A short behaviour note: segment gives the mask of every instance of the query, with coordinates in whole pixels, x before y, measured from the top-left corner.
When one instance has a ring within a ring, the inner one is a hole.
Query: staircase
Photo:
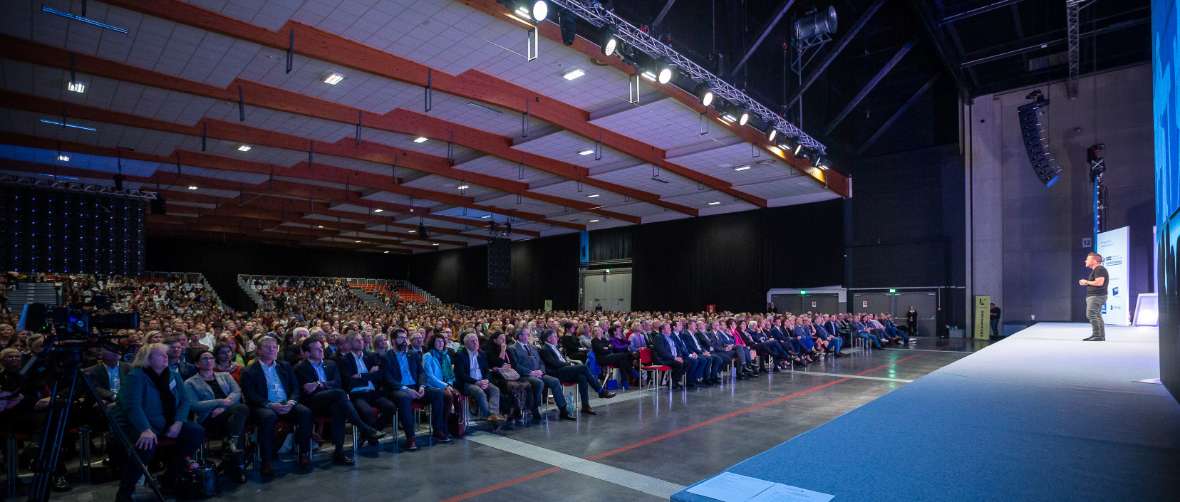
[[[381,307],[385,306],[381,299],[375,295],[358,288],[352,288],[353,293],[359,298],[360,298],[367,307]]]
[[[59,301],[57,289],[55,283],[45,282],[18,282],[15,289],[9,292],[7,302],[7,306],[10,311],[17,312],[21,311],[24,305],[34,303],[42,303],[50,307],[54,307],[58,305]]]

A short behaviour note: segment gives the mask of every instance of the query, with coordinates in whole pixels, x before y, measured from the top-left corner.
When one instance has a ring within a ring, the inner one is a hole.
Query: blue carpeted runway
[[[947,366],[843,416],[730,468],[728,472],[834,495],[836,500],[875,501],[955,500],[1096,500],[1109,501],[1180,500],[1180,407],[1161,385],[1137,381],[1159,377],[1157,328],[1107,328],[1107,342],[1081,342],[1090,333],[1088,324],[1041,323]],[[671,498],[676,501],[715,501],[684,490]]]

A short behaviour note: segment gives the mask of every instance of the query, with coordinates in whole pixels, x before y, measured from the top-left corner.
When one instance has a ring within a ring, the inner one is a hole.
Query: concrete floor
[[[327,466],[328,455],[318,455],[316,471],[309,475],[283,474],[270,483],[260,483],[254,474],[245,485],[227,485],[222,500],[254,500],[265,497],[323,500],[549,500],[558,496],[567,501],[630,500],[666,500],[675,491],[814,428],[930,372],[965,356],[980,346],[974,341],[959,339],[942,342],[919,338],[911,349],[850,350],[850,357],[830,359],[798,371],[759,376],[755,379],[694,391],[630,391],[610,401],[592,401],[599,416],[582,418],[577,422],[549,422],[500,434],[481,432],[449,445],[425,446],[419,451],[395,453],[391,445],[362,452],[354,468]],[[84,501],[112,499],[114,483],[90,486],[76,486],[72,492],[54,495],[54,499]]]

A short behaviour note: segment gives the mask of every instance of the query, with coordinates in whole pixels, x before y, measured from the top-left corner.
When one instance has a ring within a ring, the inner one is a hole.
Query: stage
[[[1180,406],[1160,384],[1139,382],[1159,377],[1157,328],[1108,327],[1106,342],[1081,342],[1091,333],[1087,323],[1040,323],[942,368],[823,425],[729,468],[727,472],[836,496],[834,500],[1180,500]],[[691,492],[695,484],[671,497],[677,501],[715,501]],[[744,496],[719,500],[748,500]]]

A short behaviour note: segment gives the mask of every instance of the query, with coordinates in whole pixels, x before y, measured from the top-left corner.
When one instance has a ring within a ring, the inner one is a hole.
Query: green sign
[[[894,288],[890,288],[889,291],[890,294],[896,294],[897,290]]]
[[[807,295],[807,291],[805,290],[801,290],[800,293],[800,295]]]

